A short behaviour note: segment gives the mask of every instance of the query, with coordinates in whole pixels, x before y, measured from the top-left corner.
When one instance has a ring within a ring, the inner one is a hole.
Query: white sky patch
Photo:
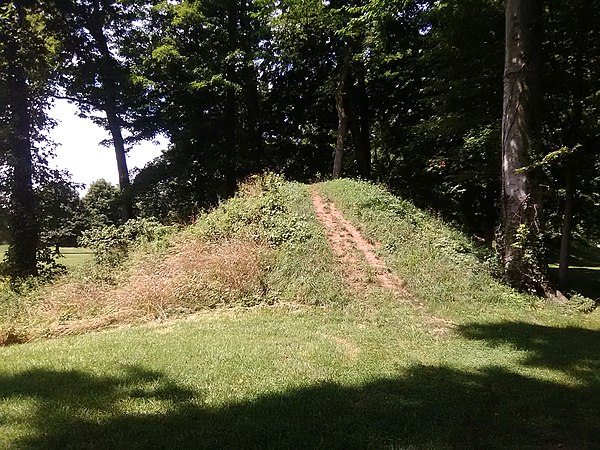
[[[64,100],[56,100],[54,106],[50,109],[49,114],[58,124],[49,134],[50,138],[58,145],[55,158],[49,164],[54,167],[67,170],[72,176],[72,181],[85,184],[84,193],[91,182],[102,178],[118,186],[118,175],[114,148],[101,146],[100,142],[110,137],[110,133],[89,120],[77,116],[77,106]],[[141,168],[148,162],[160,155],[168,145],[168,140],[164,137],[158,137],[158,144],[150,141],[144,141],[135,145],[127,154],[128,166],[130,172],[135,168]]]

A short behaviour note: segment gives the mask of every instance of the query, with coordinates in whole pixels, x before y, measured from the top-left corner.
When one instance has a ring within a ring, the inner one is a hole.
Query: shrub
[[[569,299],[570,305],[580,312],[585,313],[591,313],[598,305],[597,301],[582,295],[578,293],[573,293]]]
[[[253,176],[240,186],[238,195],[222,204],[219,208],[202,216],[196,225],[195,232],[210,240],[215,240],[237,236],[242,234],[247,237],[268,242],[273,248],[285,243],[296,244],[306,241],[310,236],[310,229],[305,218],[291,211],[289,207],[290,185],[279,175],[268,173],[260,176]]]
[[[97,263],[104,266],[115,267],[122,263],[132,248],[142,243],[161,241],[169,234],[169,227],[162,225],[154,219],[140,218],[142,219],[131,219],[124,224],[119,226],[112,225],[102,226],[85,231],[79,241],[79,245],[90,249],[94,252],[94,256]]]

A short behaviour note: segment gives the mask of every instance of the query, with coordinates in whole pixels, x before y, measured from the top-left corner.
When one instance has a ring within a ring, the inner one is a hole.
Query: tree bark
[[[503,114],[502,127],[502,188],[503,249],[502,256],[503,264],[508,281],[516,288],[540,294],[546,294],[548,287],[543,264],[538,253],[539,240],[541,235],[541,221],[542,207],[536,181],[530,170],[522,170],[530,164],[530,156],[539,152],[541,128],[539,120],[539,104],[541,99],[539,81],[541,66],[541,0],[506,0],[506,29]]]
[[[113,98],[107,96],[105,104],[105,110],[110,131],[113,141],[119,178],[119,186],[121,193],[121,215],[123,222],[134,218],[131,195],[131,183],[128,170],[126,156],[126,152],[122,135],[122,129],[116,107],[116,103]]]
[[[246,119],[249,149],[253,161],[254,171],[257,172],[261,170],[263,157],[262,150],[262,135],[260,127],[260,106],[257,73],[253,59],[253,34],[250,23],[248,1],[246,0],[241,0],[240,20],[240,24],[243,34],[243,48],[245,56],[243,77],[245,94],[246,108],[247,115]]]
[[[224,118],[225,132],[224,146],[225,154],[224,169],[226,196],[230,197],[234,195],[237,185],[236,155],[237,143],[237,104],[236,93],[233,87],[229,86],[226,95]],[[238,46],[238,0],[229,0],[227,24],[227,28],[229,41],[229,51],[232,52],[236,51]],[[236,77],[235,62],[230,62],[226,70],[227,80],[231,83],[237,82]]]
[[[356,94],[356,99],[357,111],[359,119],[360,137],[360,145],[357,151],[357,159],[359,175],[365,179],[371,178],[371,153],[370,130],[370,122],[369,101],[366,89],[365,72],[364,64],[361,62],[356,66],[355,75],[357,81]]]
[[[565,140],[572,149],[578,144],[581,137],[581,126],[583,114],[584,77],[583,53],[585,48],[591,15],[589,11],[589,4],[588,0],[584,0],[579,3],[578,16],[578,25],[576,33],[575,59],[574,63],[575,75],[573,95],[573,108],[568,133]],[[576,163],[571,159],[567,164],[565,190],[565,206],[561,236],[558,279],[560,288],[564,293],[568,288],[570,250],[574,220],[576,193]]]
[[[111,133],[116,158],[119,181],[119,186],[121,193],[121,215],[124,222],[134,217],[131,194],[131,184],[127,164],[126,153],[122,131],[122,124],[120,119],[117,98],[117,84],[115,78],[117,67],[109,48],[104,30],[105,22],[104,16],[105,12],[101,10],[99,0],[94,0],[92,16],[88,18],[90,32],[96,43],[97,48],[101,56],[100,73],[102,85],[104,109],[107,119],[109,132]]]
[[[9,138],[9,164],[12,168],[11,193],[10,244],[8,254],[11,274],[20,278],[37,275],[37,252],[39,240],[39,226],[35,211],[35,205],[32,178],[33,174],[31,131],[32,125],[29,106],[29,91],[26,75],[20,61],[22,56],[18,54],[17,44],[12,40],[8,44],[7,54],[12,62],[7,79],[10,106],[11,122]],[[24,14],[21,8],[17,5],[17,13],[21,23]]]
[[[345,64],[342,70],[335,99],[338,118],[338,131],[335,150],[333,170],[333,179],[341,178],[342,168],[345,141],[348,129],[348,113],[346,108],[347,102],[346,97],[348,94],[349,76],[349,64]]]
[[[574,169],[570,163],[566,173],[566,183],[565,206],[561,238],[558,279],[559,287],[565,293],[568,288],[568,274],[570,254],[570,247],[572,232],[574,212],[575,194],[575,174]]]

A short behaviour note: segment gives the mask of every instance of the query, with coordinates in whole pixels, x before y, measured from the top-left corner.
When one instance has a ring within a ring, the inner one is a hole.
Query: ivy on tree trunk
[[[542,229],[542,208],[537,181],[533,172],[527,169],[533,155],[539,154],[541,129],[539,115],[541,95],[540,84],[542,30],[541,25],[542,9],[540,0],[506,0],[505,58],[502,130],[502,204],[503,238],[502,259],[507,279],[516,288],[545,295],[548,290],[543,263],[540,253]]]

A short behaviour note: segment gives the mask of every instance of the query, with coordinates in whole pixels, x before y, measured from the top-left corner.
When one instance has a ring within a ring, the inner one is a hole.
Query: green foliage
[[[591,313],[597,308],[599,304],[598,300],[594,300],[578,293],[573,293],[569,299],[569,305],[576,309],[578,311],[582,313]]]
[[[288,205],[291,193],[288,185],[281,176],[269,173],[264,175],[250,177],[246,183],[241,186],[240,193],[235,197],[223,203],[220,207],[209,213],[200,217],[194,229],[195,232],[210,239],[216,240],[240,234],[250,235],[255,239],[264,240],[274,247],[284,244],[298,245],[310,238],[311,234],[305,218],[290,210]]]
[[[95,227],[105,225],[118,225],[121,223],[120,202],[120,193],[119,188],[115,186],[103,179],[100,179],[91,183],[85,196],[83,197],[82,202],[88,213],[91,227]]]
[[[359,224],[364,234],[373,241],[381,244],[381,254],[391,267],[395,268],[406,283],[408,290],[418,298],[425,300],[430,306],[443,311],[449,308],[450,303],[455,303],[456,311],[465,308],[465,314],[471,314],[471,309],[486,306],[513,304],[523,306],[531,304],[531,299],[520,295],[504,286],[495,276],[499,271],[497,259],[493,253],[476,242],[471,238],[445,223],[434,214],[418,209],[411,203],[390,194],[385,188],[365,182],[357,182],[344,179],[322,184],[320,188],[353,223]]]
[[[59,173],[39,185],[35,192],[37,200],[37,213],[40,220],[41,241],[42,245],[55,247],[66,246],[75,246],[78,238],[83,230],[89,227],[89,215],[81,201],[77,189],[77,185],[68,181],[65,174]]]
[[[154,219],[133,219],[120,226],[112,225],[97,227],[85,231],[79,241],[80,245],[93,251],[96,262],[102,266],[115,267],[123,263],[129,252],[133,248],[141,244],[153,242],[163,242],[168,235],[170,228],[160,224]]]

